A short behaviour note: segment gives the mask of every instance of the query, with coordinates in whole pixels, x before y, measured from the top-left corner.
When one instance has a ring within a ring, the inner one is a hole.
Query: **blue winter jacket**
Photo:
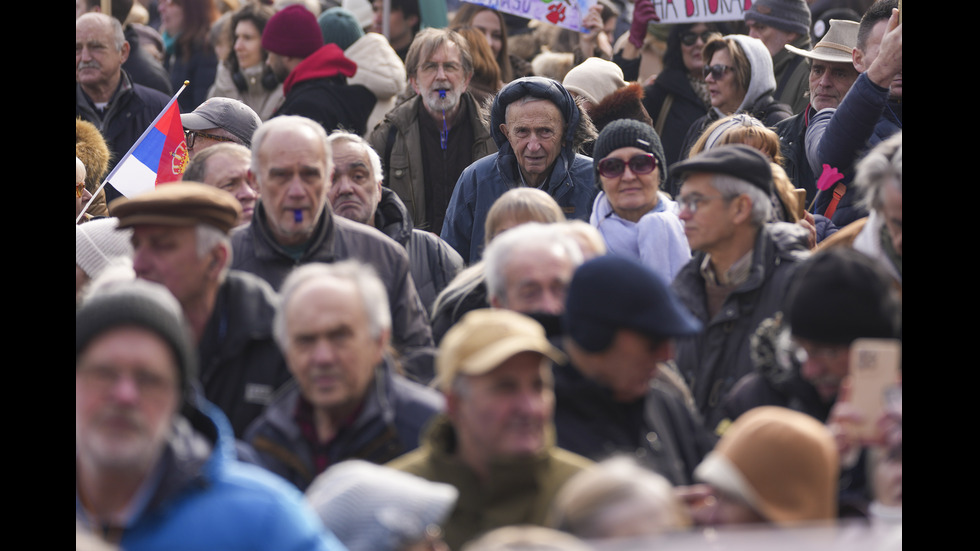
[[[225,549],[312,550],[344,551],[345,547],[322,524],[297,489],[282,479],[256,466],[243,463],[235,459],[234,442],[230,424],[218,408],[202,399],[196,408],[184,408],[191,413],[179,418],[158,469],[151,479],[145,501],[137,500],[131,520],[120,530],[90,525],[76,493],[76,521],[109,539],[128,551],[153,550],[208,550]]]
[[[471,265],[482,257],[486,216],[494,201],[510,189],[523,185],[515,153],[499,126],[506,121],[506,106],[527,95],[549,100],[559,109],[566,124],[561,151],[548,180],[542,188],[558,202],[567,218],[588,221],[597,191],[592,158],[575,153],[574,140],[582,115],[572,96],[558,82],[542,77],[525,77],[511,82],[496,95],[491,111],[490,131],[499,151],[476,161],[464,170],[454,188],[440,236],[453,247]]]

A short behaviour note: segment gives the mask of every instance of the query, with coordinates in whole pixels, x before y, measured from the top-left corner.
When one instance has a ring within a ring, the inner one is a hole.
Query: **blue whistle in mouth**
[[[441,99],[445,99],[446,97],[446,91],[443,89],[438,91]]]
[[[297,223],[301,223],[303,219],[303,211],[300,209],[295,209],[294,212],[294,221]]]

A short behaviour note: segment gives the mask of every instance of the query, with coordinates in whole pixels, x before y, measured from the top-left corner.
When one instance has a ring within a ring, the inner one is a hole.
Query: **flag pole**
[[[102,182],[76,219],[76,226],[96,199],[105,186],[112,178],[118,169],[123,163],[132,153],[135,148],[142,142],[145,137],[156,125],[160,119],[171,107],[183,90],[189,85],[189,81],[185,80],[180,88],[169,101],[164,108],[149,125],[142,134],[134,143],[126,154],[117,162],[112,171]]]

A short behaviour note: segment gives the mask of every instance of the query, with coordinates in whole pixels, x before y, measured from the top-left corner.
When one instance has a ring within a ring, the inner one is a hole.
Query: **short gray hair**
[[[760,228],[771,219],[773,208],[772,199],[758,187],[742,179],[726,174],[713,174],[712,185],[727,201],[740,195],[747,195],[752,203],[751,220],[752,225]]]
[[[306,128],[314,132],[321,141],[324,150],[325,170],[325,176],[329,181],[332,162],[331,148],[327,144],[327,133],[320,124],[306,117],[295,115],[284,115],[270,119],[259,126],[253,135],[251,149],[252,155],[251,169],[261,187],[263,177],[259,165],[259,155],[267,134],[273,131]]]
[[[504,273],[506,267],[515,252],[525,247],[538,247],[545,245],[556,254],[564,256],[569,259],[575,268],[584,262],[581,249],[571,236],[556,223],[548,224],[529,222],[505,231],[491,241],[487,247],[484,254],[487,293],[488,299],[495,299],[505,306],[507,283]]]
[[[356,134],[343,130],[339,129],[334,131],[328,136],[327,141],[328,145],[331,149],[335,143],[350,143],[361,147],[367,154],[375,181],[379,183],[383,182],[383,172],[380,157],[367,140]]]
[[[384,285],[372,267],[355,260],[346,260],[330,264],[320,263],[310,263],[295,268],[285,280],[279,294],[279,298],[273,322],[273,332],[275,340],[284,352],[288,346],[288,336],[285,317],[293,296],[308,283],[315,280],[330,279],[352,283],[356,289],[367,317],[370,335],[376,338],[391,328],[391,317],[387,293]]]
[[[855,185],[862,195],[862,205],[869,210],[881,210],[883,206],[883,196],[885,188],[890,185],[895,187],[900,194],[902,190],[902,132],[898,133],[874,147],[856,166]]]
[[[243,145],[237,143],[223,142],[207,148],[195,154],[186,167],[182,179],[186,181],[204,182],[206,177],[208,160],[214,156],[225,154],[239,157],[246,160],[251,160],[251,151]]]
[[[224,248],[227,254],[226,261],[219,275],[219,283],[224,281],[232,264],[232,247],[229,235],[215,227],[208,224],[196,224],[196,252],[199,259],[202,259],[212,252],[216,247],[220,247]]]

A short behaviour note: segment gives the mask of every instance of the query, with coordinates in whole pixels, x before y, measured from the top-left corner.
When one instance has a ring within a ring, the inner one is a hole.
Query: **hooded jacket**
[[[337,44],[326,44],[298,64],[288,76],[283,84],[284,100],[274,116],[285,115],[300,115],[318,122],[329,133],[335,129],[342,128],[362,136],[366,133],[367,121],[377,100],[370,90],[360,85],[349,85],[346,80],[357,72],[357,65],[346,57]]]
[[[419,294],[427,313],[431,315],[433,305],[437,296],[449,283],[464,266],[463,260],[457,252],[438,236],[431,232],[415,229],[406,207],[394,191],[382,187],[382,196],[375,214],[375,227],[405,247],[408,253],[411,271]]]
[[[173,430],[154,473],[143,487],[145,500],[135,504],[130,518],[124,527],[92,526],[76,491],[76,522],[127,550],[220,549],[318,550],[342,551],[344,547],[323,525],[298,491],[283,480],[258,467],[236,461],[233,435],[227,420],[213,404],[199,398],[193,404],[185,402],[182,413],[175,421]]]
[[[499,126],[506,122],[506,107],[527,95],[551,101],[559,110],[565,123],[560,152],[553,165],[547,181],[540,187],[555,199],[568,218],[588,221],[594,199],[598,191],[594,183],[592,159],[576,152],[585,127],[591,129],[591,121],[582,112],[568,91],[556,81],[541,77],[526,77],[514,81],[504,87],[496,97],[491,110],[490,132],[498,148],[498,152],[478,160],[465,169],[455,187],[440,235],[470,264],[480,260],[484,240],[486,216],[494,201],[509,189],[524,185],[516,154]]]
[[[751,75],[744,98],[735,113],[746,113],[761,121],[766,127],[771,127],[780,121],[793,115],[792,109],[787,105],[776,101],[773,96],[776,89],[776,83],[773,71],[773,61],[768,50],[760,40],[744,35],[726,35],[724,38],[734,40],[744,53],[749,62]],[[687,133],[681,155],[681,160],[686,159],[693,145],[708,126],[715,121],[726,116],[716,107],[711,107],[707,114],[697,120],[690,128]],[[677,195],[674,189],[672,195]]]
[[[418,227],[438,233],[442,227],[431,228],[433,217],[426,212],[427,197],[431,184],[426,183],[421,141],[422,137],[419,119],[421,96],[415,95],[386,114],[383,121],[371,132],[368,141],[381,158],[384,166],[385,185],[396,192],[407,208],[413,222]],[[471,160],[475,161],[497,151],[497,149],[481,117],[481,111],[472,95],[467,92],[461,95],[461,101],[466,102],[470,126],[473,132],[473,146]]]

